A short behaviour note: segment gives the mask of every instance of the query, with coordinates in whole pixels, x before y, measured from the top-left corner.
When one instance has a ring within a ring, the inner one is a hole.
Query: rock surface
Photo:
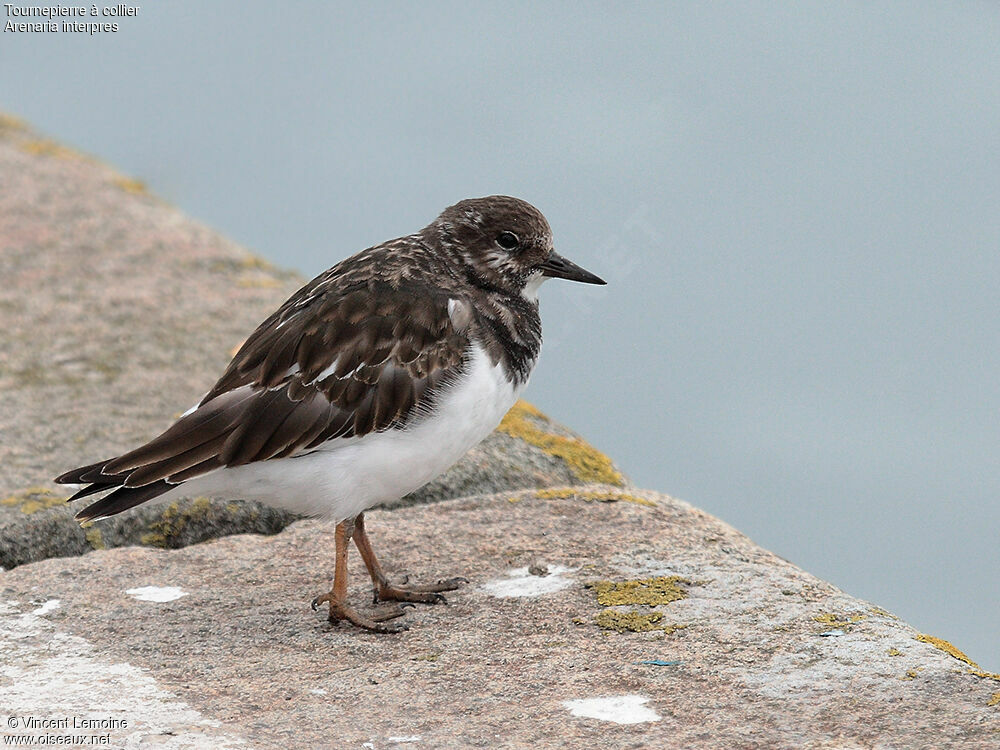
[[[404,616],[412,629],[390,637],[330,624],[307,603],[329,586],[334,529],[318,521],[299,521],[275,536],[234,536],[177,550],[125,548],[23,565],[2,577],[4,674],[9,680],[3,699],[13,714],[96,715],[126,719],[130,729],[111,732],[111,742],[123,745],[143,737],[173,748],[197,731],[209,746],[381,748],[403,747],[912,748],[995,748],[1000,738],[1000,712],[993,706],[1000,683],[928,642],[891,614],[847,595],[754,545],[742,534],[694,508],[662,495],[596,486],[482,496],[372,513],[368,525],[385,566],[423,580],[461,574],[472,580],[443,606],[418,605]],[[359,608],[371,601],[367,576],[356,554],[352,560],[350,597]],[[97,686],[68,705],[52,685]],[[154,707],[123,702],[140,680]]]
[[[495,434],[444,477],[392,509],[371,512],[368,525],[377,551],[389,571],[408,571],[416,580],[463,574],[471,582],[442,605],[407,609],[408,632],[385,637],[331,624],[307,603],[330,586],[334,528],[253,505],[202,498],[127,514],[80,531],[50,478],[66,468],[126,449],[161,429],[206,389],[244,335],[301,281],[269,266],[145,192],[140,184],[0,116],[0,400],[0,566],[0,604],[0,734],[51,744],[179,748],[465,748],[469,747],[802,748],[1000,748],[1000,676],[985,673],[947,642],[919,633],[879,607],[856,599],[767,552],[724,523],[669,496],[631,489],[608,458],[527,404],[518,404]],[[364,609],[371,593],[356,554],[351,558],[351,601]]]
[[[258,504],[199,498],[166,506],[145,507],[82,531],[63,502],[71,492],[48,481],[65,470],[124,452],[157,434],[210,387],[244,337],[304,281],[297,276],[277,269],[147,193],[141,184],[94,160],[41,138],[12,118],[0,118],[0,295],[0,352],[0,396],[4,404],[0,422],[0,565],[7,568],[47,557],[80,554],[90,549],[135,544],[176,547],[235,532],[275,533],[296,517]],[[608,457],[522,402],[495,434],[446,474],[399,503],[408,504],[512,488],[540,487],[598,481],[625,482]]]

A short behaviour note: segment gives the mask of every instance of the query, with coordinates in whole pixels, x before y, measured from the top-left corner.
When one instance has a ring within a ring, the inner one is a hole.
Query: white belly
[[[440,395],[435,413],[412,424],[408,429],[369,434],[359,439],[335,440],[308,455],[260,462],[238,467],[222,469],[190,481],[170,492],[170,496],[222,495],[257,500],[298,513],[340,520],[351,517],[376,504],[397,499],[417,489],[449,468],[471,448],[492,432],[517,399],[523,387],[508,382],[501,366],[493,366],[482,347],[475,345],[466,376]]]

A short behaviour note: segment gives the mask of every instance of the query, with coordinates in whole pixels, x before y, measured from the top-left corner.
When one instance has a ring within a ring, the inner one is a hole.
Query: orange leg
[[[334,582],[331,591],[315,598],[312,602],[312,607],[315,611],[322,602],[329,602],[329,621],[336,623],[345,620],[361,628],[380,633],[394,633],[408,629],[404,624],[386,625],[382,621],[397,617],[405,613],[399,606],[385,608],[369,617],[363,616],[347,604],[347,560],[350,541],[355,532],[355,520],[345,520],[337,525],[335,533],[335,565]]]
[[[468,579],[460,578],[442,579],[433,584],[406,586],[396,586],[390,583],[375,555],[365,528],[364,513],[355,517],[353,538],[372,579],[375,603],[382,601],[395,601],[429,603],[446,603],[445,597],[439,592],[455,590],[463,583],[468,583]]]

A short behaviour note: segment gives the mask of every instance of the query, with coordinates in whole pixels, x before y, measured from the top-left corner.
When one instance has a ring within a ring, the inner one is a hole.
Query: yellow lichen
[[[77,156],[75,152],[68,148],[54,141],[47,139],[32,139],[18,145],[21,150],[33,155],[51,156],[63,158],[73,158]]]
[[[948,641],[925,634],[920,634],[916,636],[916,640],[927,643],[974,668],[978,669],[978,665],[969,658],[969,657]]]
[[[276,266],[269,261],[261,257],[251,254],[249,254],[238,262],[243,268],[252,269],[256,269],[270,271],[276,270]]]
[[[899,679],[906,681],[915,679],[918,675],[918,671],[922,668],[912,669],[908,670],[904,676]]]
[[[262,275],[256,275],[252,276],[243,276],[237,280],[237,286],[244,288],[275,288],[284,286],[284,282],[273,277]]]
[[[173,533],[173,523],[179,511],[179,503],[175,502],[168,506],[161,512],[160,519],[151,523],[149,532],[141,535],[140,540],[141,544],[151,546],[167,548],[169,539]]]
[[[96,550],[107,549],[100,529],[96,527],[88,528],[85,532],[85,538],[92,548]]]
[[[556,489],[546,489],[535,491],[535,496],[541,499],[559,499],[574,498],[581,499],[587,502],[594,501],[611,503],[620,501],[633,503],[656,508],[656,503],[649,499],[632,494],[610,489],[606,491],[579,490],[572,488],[558,488]]]
[[[1000,692],[995,692],[992,696],[987,703],[987,706],[991,707],[995,706],[1000,705]]]
[[[822,613],[811,618],[817,622],[831,628],[839,628],[841,629],[848,628],[852,625],[866,619],[867,615],[858,615],[847,617],[838,615],[831,613]]]
[[[280,269],[269,261],[249,253],[241,257],[214,260],[210,265],[210,269],[215,272],[250,271],[260,271],[297,278],[297,274]]]
[[[887,650],[887,654],[894,657],[903,655],[901,651],[895,648],[890,648]]]
[[[192,501],[185,513],[186,517],[193,519],[202,518],[206,516],[211,506],[211,502],[209,498],[205,497],[198,497]]]
[[[1000,673],[993,673],[983,670],[977,665],[973,668],[966,671],[968,673],[981,678],[990,679],[1000,681]]]
[[[581,439],[548,432],[537,425],[534,420],[548,420],[543,413],[533,406],[523,401],[518,401],[507,414],[497,429],[501,432],[520,439],[565,462],[576,477],[583,482],[624,486],[624,478],[616,469],[608,457]]]
[[[140,195],[148,194],[146,183],[138,179],[122,176],[118,176],[113,180],[114,184],[126,192],[133,194]]]
[[[876,615],[888,617],[897,621],[899,618],[886,610],[880,607],[876,606],[870,606],[869,609],[870,612]]]
[[[205,497],[198,497],[186,509],[182,510],[179,502],[172,503],[163,510],[159,520],[150,523],[150,531],[140,536],[140,542],[145,545],[165,548],[169,547],[171,541],[178,536],[190,520],[199,520],[207,515],[211,506],[210,500]]]
[[[29,514],[64,504],[67,498],[43,487],[30,487],[0,500],[0,504],[10,506],[17,505],[22,513]]]
[[[587,587],[595,591],[599,603],[606,606],[628,605],[626,604],[654,606],[688,598],[687,592],[680,586],[690,584],[690,582],[678,576],[671,576],[616,582],[604,580],[587,583]]]
[[[5,113],[0,112],[0,129],[21,130],[27,130],[27,124],[21,119],[15,116]]]
[[[963,652],[948,641],[926,634],[918,634],[915,638],[919,641],[929,644],[948,654],[954,658],[970,666],[966,673],[982,678],[991,679],[1000,681],[1000,674],[988,672],[982,669],[977,663],[973,661]]]
[[[411,657],[411,660],[416,661],[424,661],[433,662],[437,660],[440,656],[442,652],[440,651],[433,651]]]
[[[670,634],[686,626],[673,624],[657,625],[663,618],[662,612],[642,613],[637,610],[633,610],[626,612],[611,609],[607,609],[597,614],[594,618],[597,625],[603,629],[610,630],[620,633],[629,632],[645,632],[653,630],[658,630]]]
[[[526,416],[548,421],[548,417],[540,410],[532,404],[523,400],[518,400],[507,415],[515,414],[515,416]]]

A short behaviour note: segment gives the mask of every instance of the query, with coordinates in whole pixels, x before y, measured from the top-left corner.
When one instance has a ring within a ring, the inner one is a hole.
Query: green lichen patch
[[[612,609],[607,609],[594,616],[595,623],[603,629],[619,633],[632,632],[646,632],[656,630],[669,634],[687,626],[674,624],[659,624],[663,618],[663,613],[656,611],[649,613],[642,613],[637,610],[623,611]]]
[[[66,502],[67,497],[56,493],[44,487],[30,487],[0,500],[0,505],[13,506],[18,506],[22,513],[31,514],[45,509],[62,505]]]
[[[102,535],[100,528],[95,526],[93,527],[88,527],[85,532],[85,539],[92,548],[96,550],[102,550],[107,548]]]
[[[518,401],[507,414],[497,429],[501,432],[520,439],[552,456],[562,459],[581,482],[606,484],[624,486],[624,477],[615,468],[610,458],[579,438],[556,434],[542,429],[537,423],[547,421],[547,417],[535,407],[523,401]]]
[[[585,585],[595,591],[598,602],[604,606],[631,605],[646,605],[651,607],[687,598],[688,594],[682,586],[690,585],[690,581],[677,576],[669,576],[616,582],[605,580],[590,582]]]
[[[540,499],[561,499],[574,498],[589,502],[595,501],[608,503],[619,502],[628,502],[651,507],[656,507],[656,503],[651,500],[629,493],[610,489],[606,491],[580,490],[572,488],[540,489],[533,494]],[[512,502],[518,501],[512,498]]]
[[[211,501],[203,496],[192,501],[187,507],[182,507],[179,501],[172,503],[162,510],[160,519],[150,524],[150,531],[140,536],[140,542],[145,545],[166,548],[175,547],[180,534],[190,522],[204,519],[211,510]]]

